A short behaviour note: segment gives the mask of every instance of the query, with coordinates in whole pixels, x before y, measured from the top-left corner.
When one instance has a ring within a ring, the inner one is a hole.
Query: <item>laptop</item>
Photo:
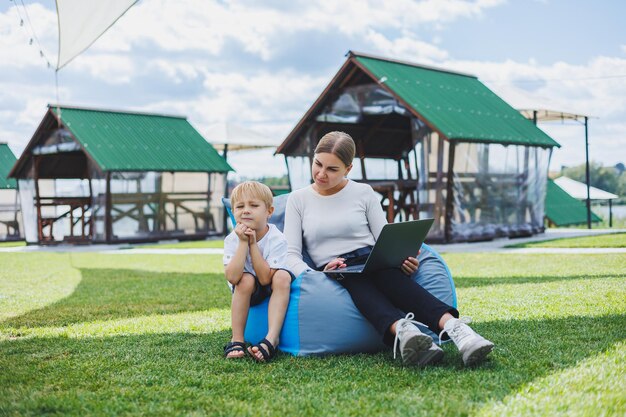
[[[382,269],[399,268],[404,260],[411,256],[415,258],[435,219],[423,219],[419,220],[386,224],[383,228],[373,248],[364,264],[353,265],[333,270],[323,272],[336,279],[340,279],[346,276],[353,276],[353,274],[364,274]]]

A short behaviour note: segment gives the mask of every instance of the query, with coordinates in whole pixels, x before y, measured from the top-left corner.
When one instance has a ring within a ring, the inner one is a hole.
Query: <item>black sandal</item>
[[[244,342],[229,342],[228,344],[224,346],[224,357],[228,359],[240,359],[244,358],[246,355],[246,346]],[[232,352],[238,352],[240,351],[244,353],[245,354],[240,357],[231,357],[229,358],[228,355]]]
[[[248,348],[248,352],[256,362],[268,362],[272,360],[276,356],[277,350],[268,340],[264,338],[264,339]],[[252,350],[253,347],[257,347],[259,351],[263,356],[263,360],[260,360]],[[268,350],[267,350],[261,345],[263,344],[267,346]]]

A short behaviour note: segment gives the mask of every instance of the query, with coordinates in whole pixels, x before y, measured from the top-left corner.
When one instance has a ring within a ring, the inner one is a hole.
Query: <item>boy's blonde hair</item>
[[[236,203],[243,200],[246,196],[259,199],[264,202],[268,209],[272,207],[273,203],[273,196],[271,190],[267,185],[254,181],[246,181],[236,186],[232,191],[231,196],[231,206],[235,206]]]

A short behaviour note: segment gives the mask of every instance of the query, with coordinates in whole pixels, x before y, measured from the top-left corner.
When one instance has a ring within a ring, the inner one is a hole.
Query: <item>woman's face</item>
[[[312,175],[317,191],[323,194],[332,194],[340,190],[344,185],[344,179],[352,168],[352,164],[347,166],[335,155],[331,153],[318,153],[314,155],[312,167]]]

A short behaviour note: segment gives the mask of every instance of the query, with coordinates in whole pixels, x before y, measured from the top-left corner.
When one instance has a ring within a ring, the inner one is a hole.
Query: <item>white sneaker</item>
[[[415,365],[422,367],[428,366],[429,365],[433,365],[441,361],[444,355],[443,349],[433,342],[432,341],[431,347],[426,351],[422,352],[418,355],[418,359]]]
[[[437,355],[429,352],[434,342],[431,337],[421,332],[414,324],[423,324],[419,322],[412,320],[414,317],[413,313],[408,313],[404,319],[400,319],[396,326],[396,335],[394,343],[394,358],[395,360],[398,349],[400,352],[403,365],[419,365],[423,366],[432,362],[426,359],[431,356],[436,358]]]
[[[472,319],[465,317],[461,319],[452,318],[445,323],[444,328],[439,336],[440,340],[444,332],[447,333],[462,354],[463,361],[466,366],[472,366],[481,363],[492,350],[494,346],[494,344],[478,334],[467,325]]]

